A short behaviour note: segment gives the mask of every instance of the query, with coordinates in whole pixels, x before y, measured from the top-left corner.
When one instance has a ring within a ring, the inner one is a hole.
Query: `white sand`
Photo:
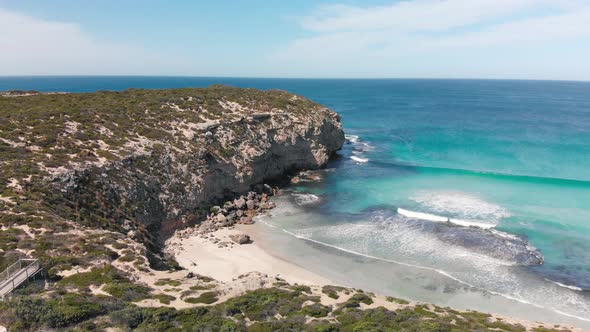
[[[246,291],[261,288],[272,287],[276,275],[290,283],[310,285],[315,294],[321,297],[321,302],[325,305],[336,305],[346,300],[350,295],[341,294],[338,300],[331,299],[321,292],[321,285],[336,284],[328,279],[273,255],[256,242],[256,238],[264,235],[257,232],[257,227],[245,225],[239,225],[233,229],[223,228],[204,237],[193,231],[187,230],[180,231],[167,241],[166,250],[172,253],[180,265],[190,271],[216,279],[222,283],[217,285],[216,290],[221,294],[219,302],[241,294]],[[384,296],[377,295],[373,297],[374,303],[368,306],[363,304],[361,308],[373,308],[382,306],[390,310],[394,310],[408,306],[413,307],[417,302],[410,301],[409,305],[402,305],[387,301]],[[551,324],[545,324],[499,315],[493,315],[493,319],[500,316],[504,322],[515,324],[523,324],[529,331],[540,325],[551,326]],[[251,235],[253,243],[241,245],[232,242],[228,235],[241,233]],[[178,308],[193,307],[178,299],[170,305]],[[582,329],[566,325],[561,326],[575,332],[585,331]],[[219,239],[218,243],[214,243],[213,239]],[[157,307],[162,305],[154,302]]]
[[[256,271],[271,276],[278,276],[291,283],[318,285],[330,284],[329,280],[301,267],[271,255],[256,244],[256,234],[253,228],[246,225],[241,225],[234,229],[221,229],[211,234],[222,242],[232,242],[228,235],[243,233],[250,235],[253,241],[252,243],[240,245],[235,243],[224,248],[219,248],[219,244],[214,244],[211,237],[206,239],[198,235],[176,235],[168,241],[167,249],[174,253],[176,259],[181,266],[196,273],[210,277],[223,282],[229,282],[241,275]]]

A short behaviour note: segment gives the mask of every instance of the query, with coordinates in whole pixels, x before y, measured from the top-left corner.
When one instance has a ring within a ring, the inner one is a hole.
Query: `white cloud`
[[[480,23],[499,18],[508,14],[513,14],[537,8],[542,5],[545,9],[561,10],[575,8],[581,5],[577,1],[565,0],[556,1],[548,0],[414,0],[412,1],[400,1],[388,6],[379,6],[366,8],[336,5],[321,7],[318,15],[309,16],[302,19],[302,23],[304,27],[310,30],[322,32],[349,30],[367,30],[393,28],[404,31],[437,31]]]
[[[364,7],[336,6],[322,7],[314,14],[301,20],[301,26],[313,34],[309,37],[294,40],[274,55],[281,61],[290,64],[290,68],[299,69],[310,67],[326,76],[405,76],[490,77],[485,70],[476,70],[493,61],[500,70],[492,77],[539,78],[548,66],[563,66],[562,78],[590,79],[590,66],[584,58],[590,58],[590,2],[574,0],[551,1],[547,0],[413,0],[397,2],[387,6]],[[546,57],[546,63],[533,59],[524,64],[520,63],[527,60],[524,54],[532,55],[535,48],[542,52],[554,45],[565,46],[561,55],[564,59]],[[578,55],[579,62],[571,63],[572,58],[567,52],[580,47],[586,53]],[[530,67],[531,63],[537,64],[540,68]],[[420,69],[429,69],[430,75]],[[464,54],[470,54],[472,58],[465,58]],[[500,64],[495,58],[505,60]],[[506,56],[513,53],[513,58]],[[562,63],[567,59],[570,63]]]
[[[2,51],[0,53],[0,75],[105,74],[144,74],[169,68],[171,62],[178,64],[178,59],[165,58],[151,54],[140,48],[100,41],[87,34],[76,24],[48,21],[9,11],[0,8],[0,43]]]
[[[76,24],[44,20],[0,8],[0,75],[127,75],[172,75],[298,77],[453,77],[590,79],[590,0],[416,0],[396,1],[389,5],[356,7],[340,5],[322,6],[299,22],[307,37],[287,40],[281,45],[262,44],[259,49],[244,51],[241,44],[226,46],[207,45],[189,35],[185,42],[173,48],[156,47],[162,41],[154,40],[150,51],[135,43],[114,43],[97,39]]]

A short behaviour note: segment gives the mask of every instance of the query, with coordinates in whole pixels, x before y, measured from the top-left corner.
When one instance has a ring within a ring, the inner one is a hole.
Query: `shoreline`
[[[204,235],[197,232],[191,234],[175,235],[167,242],[166,250],[173,254],[180,265],[189,271],[213,278],[221,282],[221,287],[230,289],[234,286],[236,281],[247,276],[259,284],[258,287],[269,287],[273,285],[267,280],[283,280],[293,284],[298,284],[320,288],[327,285],[335,285],[357,289],[356,285],[339,282],[303,266],[274,250],[270,240],[263,237],[269,226],[257,221],[254,225],[239,225],[229,228],[223,228]],[[562,324],[514,317],[509,315],[490,312],[483,310],[472,310],[451,304],[449,307],[467,312],[477,311],[490,314],[490,318],[512,324],[522,324],[528,331],[542,326],[548,328],[564,328],[574,332],[588,331],[587,329],[568,324]],[[246,244],[226,244],[232,240],[228,237],[234,234],[246,234],[251,235],[253,242]],[[408,302],[404,305],[395,304],[393,308],[414,307],[418,305],[434,305],[427,301],[403,300]],[[394,305],[384,300],[387,296],[377,291],[378,303],[386,307]],[[236,296],[241,292],[254,289],[254,287],[248,287],[243,289],[236,289],[231,293]]]
[[[231,228],[222,228],[216,231],[202,235],[194,234],[175,236],[168,240],[166,248],[175,258],[180,265],[191,272],[199,273],[223,282],[230,282],[245,274],[256,272],[283,279],[290,283],[294,283],[310,285],[320,285],[333,284],[330,280],[293,263],[278,257],[259,244],[260,234],[253,225],[237,225]],[[236,244],[228,237],[240,234],[248,234],[253,239],[249,244]]]

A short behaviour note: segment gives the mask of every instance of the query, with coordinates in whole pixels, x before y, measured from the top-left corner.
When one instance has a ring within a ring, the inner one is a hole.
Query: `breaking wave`
[[[296,204],[301,206],[302,205],[309,205],[314,204],[320,202],[320,197],[316,195],[312,194],[294,193],[290,195],[294,198]]]
[[[474,227],[463,227],[452,224],[409,217],[397,213],[389,208],[377,208],[347,217],[343,215],[335,218],[341,222],[326,224],[320,221],[327,216],[302,210],[295,215],[288,215],[276,210],[260,222],[281,230],[297,238],[359,256],[425,270],[433,271],[466,286],[537,307],[549,309],[561,314],[585,320],[585,313],[590,313],[590,308],[585,299],[585,292],[581,292],[575,287],[548,281],[533,274],[525,266],[543,263],[543,256],[525,240],[517,236],[492,229],[485,229]],[[287,199],[277,206],[291,205]]]
[[[582,288],[575,286],[568,285],[555,281],[548,279],[544,279],[546,280],[561,287],[576,291],[584,291]]]
[[[467,226],[471,225],[484,228],[491,228],[497,225],[500,220],[511,216],[508,210],[498,205],[486,201],[478,197],[464,193],[459,192],[437,191],[422,191],[416,193],[409,198],[424,207],[424,208],[439,214],[447,215],[457,223]]]
[[[370,160],[368,158],[364,158],[353,155],[349,158],[359,163],[366,163]]]
[[[362,142],[360,137],[356,135],[345,135],[346,140],[347,144],[351,145],[349,158],[358,163],[366,163],[370,160],[364,156],[365,153],[373,150],[373,146],[366,142]]]
[[[436,222],[445,222],[460,226],[469,227],[476,227],[484,229],[487,229],[495,227],[495,225],[476,221],[464,220],[440,216],[426,213],[417,212],[400,208],[398,208],[397,211],[398,213],[407,217],[414,218]]]

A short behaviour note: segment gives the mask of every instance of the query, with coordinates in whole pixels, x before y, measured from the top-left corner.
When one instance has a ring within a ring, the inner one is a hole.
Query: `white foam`
[[[426,270],[433,271],[445,276],[460,283],[470,287],[479,288],[461,280],[453,276],[447,272],[443,270],[417,265],[412,264],[384,258],[362,253],[341,247],[323,242],[301,235],[292,232],[281,228],[282,231],[296,238],[311,242],[352,254],[368,258],[397,264],[410,267]],[[263,224],[276,228],[275,226],[268,223]]]
[[[450,218],[442,216],[427,213],[419,212],[398,208],[397,213],[407,217],[437,222],[447,222],[456,225],[466,227],[476,227],[484,229],[489,229],[495,227],[495,225],[478,221],[458,219]]]
[[[456,225],[467,227],[476,227],[484,229],[490,229],[496,226],[493,224],[485,223],[477,221],[464,220],[460,219],[449,218],[449,222]]]
[[[519,240],[521,239],[517,236],[507,233],[493,229],[492,229],[489,231],[495,235],[505,238],[515,240]]]
[[[345,139],[352,143],[357,143],[359,140],[359,136],[355,135],[345,135]]]
[[[398,213],[407,217],[414,218],[431,221],[438,222],[447,222],[450,220],[446,217],[444,217],[431,214],[418,212],[407,210],[398,207],[397,212]]]
[[[345,135],[346,140],[354,146],[350,149],[350,153],[353,155],[349,158],[358,163],[368,163],[369,159],[363,157],[363,153],[373,150],[373,146],[366,142],[360,142],[360,137],[356,135]]]
[[[368,143],[364,142],[362,142],[356,147],[355,148],[360,151],[365,152],[374,150],[374,147]]]
[[[510,262],[478,253],[460,246],[450,245],[423,231],[413,223],[400,215],[382,214],[377,213],[370,221],[319,226],[316,219],[306,215],[302,218],[297,218],[300,222],[294,226],[292,219],[268,218],[260,223],[273,227],[297,238],[356,255],[424,270],[429,270],[469,287],[540,308],[544,308],[563,315],[587,321],[590,305],[582,293],[539,278],[533,278]],[[290,200],[283,203],[287,205],[294,205]],[[503,233],[509,237],[514,235]]]
[[[579,287],[575,286],[574,286],[563,284],[559,282],[548,279],[544,279],[555,284],[561,287],[567,288],[568,289],[576,291],[583,291],[583,289]]]
[[[422,205],[427,209],[438,213],[455,216],[459,219],[467,220],[473,223],[476,219],[480,223],[486,224],[490,223],[495,225],[503,218],[509,217],[510,213],[504,208],[496,204],[484,200],[471,194],[459,192],[435,191],[418,192],[409,198]]]
[[[422,266],[398,261],[361,253],[356,251],[319,241],[302,235],[296,234],[287,230],[279,228],[284,232],[296,238],[314,243],[348,253],[368,258],[392,263],[419,269],[431,271],[435,272],[466,286],[486,292],[512,300],[539,308],[550,310],[562,315],[585,321],[590,321],[590,319],[571,314],[563,311],[551,306],[546,306],[530,301],[524,299],[519,296],[509,295],[501,292],[495,291],[464,281],[448,272],[440,269]],[[267,223],[263,223],[269,226],[276,227]]]
[[[369,159],[365,158],[363,158],[356,156],[352,156],[349,158],[359,163],[366,163],[370,160]]]
[[[307,205],[316,203],[320,201],[320,197],[316,196],[318,195],[311,194],[293,193],[292,196],[294,197],[295,201],[298,205]]]

